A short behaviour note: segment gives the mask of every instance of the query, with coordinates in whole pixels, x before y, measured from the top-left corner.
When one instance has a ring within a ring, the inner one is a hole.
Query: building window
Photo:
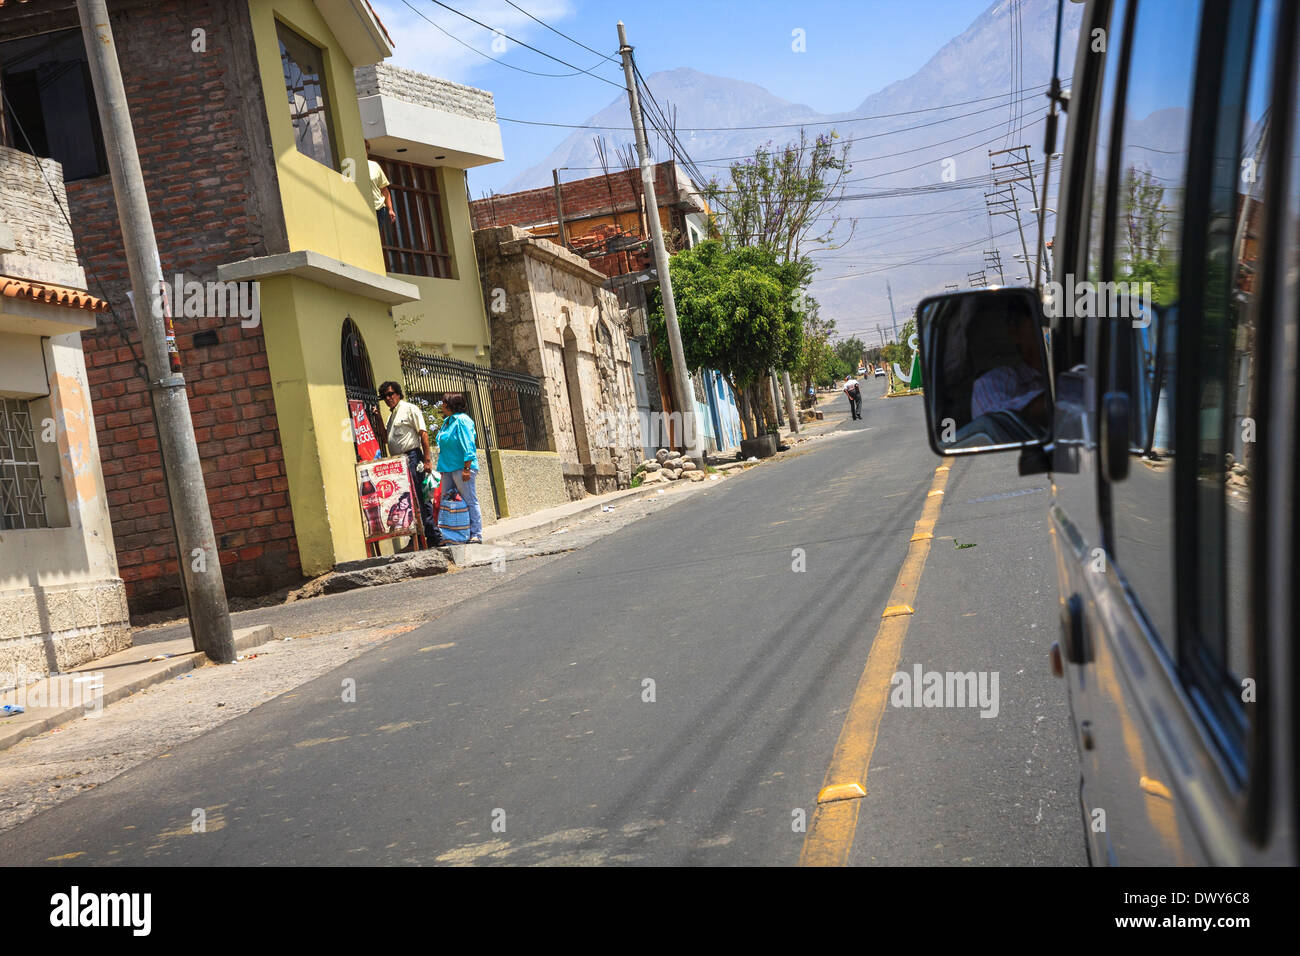
[[[91,79],[80,31],[75,29],[54,32],[0,43],[0,87],[3,91],[3,144],[36,156],[55,159],[62,165],[64,182],[104,175],[108,170]]]
[[[372,156],[380,164],[390,182],[390,192],[396,215],[396,224],[383,230],[382,239],[386,268],[389,273],[452,279],[451,256],[443,223],[442,206],[436,169]]]
[[[49,527],[45,506],[35,440],[35,432],[29,402],[20,399],[0,398],[0,528],[7,530]]]
[[[282,24],[276,25],[287,96],[296,147],[301,153],[333,169],[337,167],[331,121],[324,73],[323,52],[303,38]]]

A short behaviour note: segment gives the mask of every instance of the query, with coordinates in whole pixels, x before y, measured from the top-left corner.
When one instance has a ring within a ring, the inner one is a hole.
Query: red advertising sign
[[[361,507],[364,533],[367,541],[385,537],[416,534],[419,520],[419,502],[413,499],[412,486],[405,455],[356,464],[359,499]]]
[[[372,461],[381,457],[381,449],[370,423],[363,402],[356,400],[349,400],[349,404],[356,446],[360,457],[364,461]]]

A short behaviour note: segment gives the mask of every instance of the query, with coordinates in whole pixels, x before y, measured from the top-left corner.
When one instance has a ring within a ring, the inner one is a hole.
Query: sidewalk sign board
[[[406,455],[356,463],[356,479],[363,531],[368,552],[375,553],[377,542],[394,537],[409,536],[418,538],[420,548],[425,547],[423,527],[420,516],[418,496],[409,470]]]

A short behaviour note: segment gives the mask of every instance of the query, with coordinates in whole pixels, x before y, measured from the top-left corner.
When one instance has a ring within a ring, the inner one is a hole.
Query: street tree
[[[819,305],[813,297],[805,295],[805,310],[802,315],[803,327],[802,341],[798,358],[792,371],[801,382],[805,393],[809,387],[829,385],[833,379],[838,362],[834,349],[830,341],[835,329],[835,320],[820,317]]]
[[[782,263],[799,260],[814,248],[837,247],[847,240],[836,240],[841,220],[837,211],[843,199],[845,175],[852,169],[848,162],[850,143],[837,144],[838,133],[833,131],[812,138],[801,128],[798,140],[774,150],[768,145],[760,146],[754,156],[730,165],[728,184],[721,184],[715,179],[704,189],[711,208],[723,212],[714,218],[717,231],[729,246],[754,246],[768,248]]]
[[[775,413],[766,387],[759,387],[770,368],[793,368],[799,355],[803,329],[802,315],[797,308],[797,296],[806,278],[806,266],[797,262],[780,263],[769,249],[757,247],[728,248],[720,240],[708,240],[672,256],[670,268],[686,363],[689,368],[709,367],[720,371],[741,401],[741,415],[747,437],[754,438],[775,427]],[[667,358],[667,338],[661,298],[657,289],[651,291],[649,322],[660,358]]]
[[[867,350],[865,343],[858,336],[852,336],[836,343],[834,347],[835,353],[842,363],[849,367],[850,373],[854,373],[861,364],[863,356]]]

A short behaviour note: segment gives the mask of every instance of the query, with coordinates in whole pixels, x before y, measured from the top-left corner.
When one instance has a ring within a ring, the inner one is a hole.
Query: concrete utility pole
[[[236,657],[221,567],[185,387],[166,304],[163,275],[110,22],[105,0],[76,0],[110,169],[133,292],[133,306],[142,340],[164,473],[167,482],[194,647],[219,663],[232,663]]]
[[[668,334],[670,353],[674,371],[675,398],[683,420],[683,432],[698,436],[699,432],[694,423],[695,407],[682,345],[670,275],[669,256],[664,242],[654,182],[654,169],[650,156],[637,91],[633,66],[633,49],[627,42],[624,24],[619,20],[617,27],[631,113],[640,165],[642,184]],[[683,439],[680,447],[687,448]]]
[[[898,331],[892,296],[892,290],[887,279],[887,290],[891,311],[891,318],[893,326],[893,331],[894,341],[898,342]]]

